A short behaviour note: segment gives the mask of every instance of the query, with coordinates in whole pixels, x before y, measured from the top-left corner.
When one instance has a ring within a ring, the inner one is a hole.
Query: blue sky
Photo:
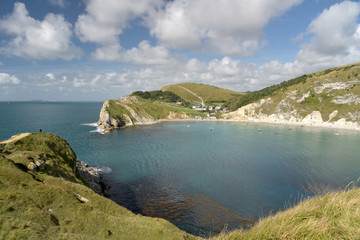
[[[85,0],[81,1],[59,0],[41,0],[23,1],[1,0],[0,11],[0,101],[28,100],[81,101],[101,101],[127,95],[136,90],[156,90],[165,85],[186,82],[204,83],[238,91],[253,91],[298,76],[331,67],[360,62],[360,1],[308,0],[224,0],[220,1],[198,0]]]

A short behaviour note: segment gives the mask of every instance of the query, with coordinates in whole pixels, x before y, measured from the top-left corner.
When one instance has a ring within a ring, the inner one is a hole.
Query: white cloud
[[[126,0],[88,0],[86,8],[86,13],[79,16],[75,26],[75,31],[81,42],[92,42],[101,45],[93,54],[94,59],[111,61],[120,59],[123,53],[120,41],[123,32],[133,20],[142,19],[145,25],[149,28],[150,34],[159,40],[161,48],[168,47],[176,49],[183,49],[210,52],[233,56],[248,56],[252,55],[266,44],[263,34],[263,29],[270,20],[281,15],[295,5],[300,4],[303,0],[236,0],[214,1],[210,3],[206,0],[178,0],[170,1],[165,4],[165,0],[140,0],[136,1]],[[129,50],[124,58],[129,58]]]
[[[167,48],[160,46],[151,46],[148,41],[143,41],[139,43],[137,48],[135,47],[128,50],[122,49],[120,45],[116,44],[112,45],[108,45],[98,48],[92,55],[93,58],[97,60],[108,61],[115,61],[128,62],[137,65],[169,65],[176,64],[177,61],[171,55]]]
[[[183,82],[195,82],[209,84],[238,91],[256,90],[314,71],[359,61],[360,31],[358,20],[360,13],[360,3],[346,1],[339,4],[335,4],[323,12],[309,24],[306,35],[310,36],[310,40],[302,44],[295,60],[291,62],[284,63],[274,60],[268,62],[260,66],[242,61],[236,58],[227,56],[219,59],[213,59],[209,61],[202,61],[196,58],[187,59],[184,57],[172,56],[170,50],[163,45],[152,46],[146,41],[141,42],[138,46],[131,49],[123,49],[117,39],[119,35],[113,34],[113,41],[98,40],[100,47],[93,53],[93,57],[100,60],[126,62],[136,64],[131,70],[125,69],[108,72],[98,72],[93,69],[83,69],[61,74],[47,73],[35,80],[38,86],[46,86],[50,89],[61,89],[64,93],[72,91],[76,92],[93,93],[98,98],[116,98],[122,95],[126,95],[136,90],[153,90],[158,89],[165,85]],[[191,19],[194,27],[195,40],[191,40],[187,43],[179,43],[178,47],[190,48],[199,47],[204,41],[208,44],[215,41],[217,37],[209,38],[214,33],[223,33],[225,41],[227,33],[231,40],[231,29],[236,30],[236,22],[229,26],[225,24],[227,20],[222,20],[218,23],[213,20],[195,20]],[[254,43],[261,45],[262,33],[262,28],[267,21],[281,12],[269,9],[268,17],[262,17],[263,21],[253,22],[250,16],[249,23],[254,29],[248,29],[244,26],[238,31],[241,36],[254,37]],[[171,4],[178,4],[187,11],[188,5],[203,3],[199,0],[191,2],[176,0],[168,3],[167,7],[155,14],[151,13],[150,19],[155,16],[165,16]],[[0,84],[15,84],[17,80],[9,80],[15,76],[5,75],[0,75]],[[178,43],[169,36],[163,44],[172,43],[175,48]],[[177,17],[186,19],[191,12],[184,11]],[[251,37],[249,45],[244,51],[255,51],[257,45],[251,47]],[[242,40],[241,44],[234,43],[235,47],[246,43]],[[224,24],[224,30],[215,24]],[[262,12],[261,8],[252,11]],[[184,30],[188,27],[185,21]],[[198,19],[204,11],[200,11]],[[213,14],[218,19],[220,15]],[[208,29],[202,32],[198,29]],[[187,40],[184,34],[183,41]],[[225,3],[224,8],[229,8]],[[183,7],[180,3],[186,3]],[[203,21],[202,24],[194,24]],[[168,27],[169,31],[174,27]],[[120,24],[116,26],[127,26]]]
[[[325,9],[317,18],[312,21],[308,28],[307,34],[312,34],[313,36],[310,42],[302,45],[297,57],[298,64],[302,64],[304,69],[318,70],[318,69],[336,66],[359,61],[360,57],[360,25],[357,21],[360,14],[360,2],[355,2],[345,1],[341,3],[332,5],[329,9]]]
[[[6,73],[0,73],[0,84],[3,85],[17,85],[21,83],[21,81],[15,76],[10,75]]]
[[[175,0],[167,3],[164,9],[152,13],[147,21],[151,34],[168,46],[179,49],[202,49],[206,51],[214,52],[227,55],[242,56],[248,56],[253,54],[264,45],[263,30],[270,20],[281,15],[292,7],[302,2],[302,0],[236,0],[214,1],[210,3],[206,0]]]
[[[139,0],[135,1],[129,0],[88,0],[86,8],[86,13],[79,16],[75,26],[75,30],[76,34],[82,42],[92,42],[102,45],[93,54],[94,57],[99,60],[118,60],[119,56],[118,55],[122,47],[121,46],[118,38],[122,34],[124,29],[128,26],[129,22],[147,14],[150,10],[151,11],[162,4],[162,0]]]
[[[139,44],[138,48],[133,48],[124,52],[122,55],[122,61],[127,62],[131,62],[138,65],[170,65],[176,63],[176,60],[172,57],[167,48],[166,48],[162,46],[158,46],[152,47],[147,41],[143,41]]]
[[[39,21],[29,16],[28,12],[26,9],[25,4],[17,2],[14,5],[14,12],[0,21],[0,29],[9,35],[13,37],[10,41],[5,43],[3,47],[0,48],[0,52],[6,54],[25,58],[44,59],[54,59],[59,58],[68,60],[82,56],[82,51],[71,42],[72,34],[72,27],[70,23],[66,21],[62,15],[50,14],[52,13],[46,15],[43,21]]]
[[[121,55],[120,53],[122,49],[120,45],[117,43],[113,44],[111,44],[100,47],[95,50],[96,51],[92,53],[92,57],[97,60],[104,61],[120,61],[121,57]]]
[[[68,77],[65,75],[57,76],[53,73],[49,72],[51,73],[47,73],[41,76],[29,76],[29,80],[30,79],[34,80],[35,86],[46,87],[50,87],[52,86],[63,87],[67,86],[71,83],[68,81]]]
[[[65,8],[68,3],[67,4],[67,0],[48,0],[50,4],[51,3],[53,5],[58,6],[64,8]]]

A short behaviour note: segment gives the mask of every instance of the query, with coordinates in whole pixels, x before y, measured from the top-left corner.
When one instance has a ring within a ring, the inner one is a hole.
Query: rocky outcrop
[[[160,122],[145,112],[140,113],[136,111],[132,108],[129,105],[138,103],[138,99],[134,96],[125,96],[127,97],[122,97],[114,101],[114,104],[118,105],[127,111],[121,114],[121,117],[115,117],[111,115],[109,110],[110,106],[109,107],[110,100],[105,101],[101,110],[100,113],[98,124],[100,128],[106,131],[110,131],[116,129],[129,126],[140,125],[147,125],[152,124]]]
[[[104,130],[110,130],[122,127],[126,125],[126,123],[117,119],[113,118],[109,113],[107,109],[108,109],[109,105],[109,100],[106,100],[103,105],[101,109],[99,118],[98,125]]]
[[[179,111],[173,111],[166,108],[166,106],[159,104],[139,101],[136,96],[126,96],[120,98],[117,100],[109,100],[105,101],[101,110],[99,119],[98,124],[100,128],[106,131],[110,131],[116,129],[129,126],[142,125],[147,125],[159,123],[163,120],[186,119],[193,119],[194,117],[183,112]]]
[[[87,164],[82,161],[77,160],[76,163],[76,167],[81,176],[94,191],[99,194],[107,197],[109,196],[109,192],[110,186],[104,182],[102,177],[98,174],[96,170],[95,170]]]

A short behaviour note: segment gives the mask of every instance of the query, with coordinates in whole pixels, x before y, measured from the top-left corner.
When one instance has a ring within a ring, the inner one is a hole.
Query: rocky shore
[[[341,118],[333,122],[333,120],[338,113],[338,110],[333,111],[329,116],[327,121],[324,121],[322,115],[320,111],[313,111],[304,117],[300,117],[296,111],[290,112],[285,112],[279,111],[275,113],[269,114],[265,114],[259,111],[260,106],[266,102],[261,100],[259,103],[255,103],[247,105],[233,112],[231,112],[223,116],[228,120],[266,123],[273,124],[296,125],[317,127],[334,128],[341,129],[360,130],[360,125],[355,121],[350,121],[345,118]]]
[[[106,184],[103,180],[103,179],[93,167],[91,167],[87,164],[82,161],[77,160],[76,163],[76,167],[81,176],[86,183],[97,193],[106,197],[109,197],[109,193],[110,185]]]

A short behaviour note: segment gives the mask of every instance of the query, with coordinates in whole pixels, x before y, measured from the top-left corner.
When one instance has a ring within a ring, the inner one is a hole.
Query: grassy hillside
[[[253,102],[253,106],[244,113],[245,118],[260,119],[265,119],[271,115],[280,120],[288,120],[292,119],[297,122],[310,121],[316,115],[319,123],[324,122],[331,124],[353,125],[360,124],[360,113],[359,109],[360,99],[360,63],[348,65],[329,69],[302,76],[298,78],[254,92],[245,95],[231,100],[224,105],[233,110]]]
[[[184,107],[183,106],[165,102],[148,100],[137,97],[138,101],[121,101],[120,105],[118,100],[110,100],[110,106],[108,109],[109,113],[113,116],[118,116],[116,117],[122,118],[125,113],[135,122],[137,121],[134,116],[130,113],[128,108],[124,107],[125,105],[135,111],[139,116],[143,116],[146,118],[157,120],[160,119],[167,119],[171,112],[175,112],[173,113],[181,115],[179,114],[185,113],[192,117],[196,116],[200,116],[204,117],[206,115],[201,112]]]
[[[360,71],[360,63],[353,64],[329,69],[298,77],[257,91],[247,93],[241,96],[234,97],[225,103],[224,106],[233,111],[241,107],[267,97],[274,97],[278,99],[283,99],[292,91],[298,90],[298,96],[303,95],[309,92],[311,97],[307,97],[306,101],[297,107],[306,107],[310,104],[313,105],[317,104],[331,107],[332,103],[331,104],[332,97],[342,95],[350,92],[359,93],[359,83],[355,80],[359,79]],[[322,87],[326,90],[331,90],[330,83],[348,84],[350,86],[334,86],[334,90],[343,90],[341,91],[333,91],[335,92],[324,91],[320,93]],[[329,89],[325,89],[327,84]]]
[[[227,234],[222,234],[214,238],[214,240],[227,239],[251,239],[255,240],[264,239],[340,239],[360,239],[360,189],[353,189],[349,191],[336,192],[320,197],[313,198],[305,201],[294,207],[270,217],[263,219],[251,229],[247,231],[237,231]]]
[[[53,134],[39,133],[29,135],[17,141],[6,143],[0,143],[0,239],[119,239],[194,239],[165,220],[140,216],[134,214],[110,200],[99,195],[85,185],[73,168],[73,164],[76,159],[75,154],[65,140]],[[45,166],[36,170],[30,170],[27,166],[31,163],[35,163],[40,160],[45,161]]]
[[[291,86],[296,85],[300,83],[304,83],[307,81],[308,77],[307,75],[304,75],[287,81],[285,81],[279,84],[270,86],[260,90],[246,93],[240,96],[237,96],[233,97],[227,101],[224,105],[224,107],[228,108],[231,112],[241,107],[253,102],[271,95],[277,91],[281,90],[283,91],[287,89]]]
[[[208,105],[214,103],[222,103],[229,100],[233,97],[242,95],[242,93],[237,92],[217,87],[204,84],[190,83],[180,83],[182,84],[169,85],[161,88],[162,91],[167,91],[172,92],[179,96],[186,101],[192,103],[201,103],[200,97],[204,102]],[[190,90],[191,92],[187,91],[186,89]]]

